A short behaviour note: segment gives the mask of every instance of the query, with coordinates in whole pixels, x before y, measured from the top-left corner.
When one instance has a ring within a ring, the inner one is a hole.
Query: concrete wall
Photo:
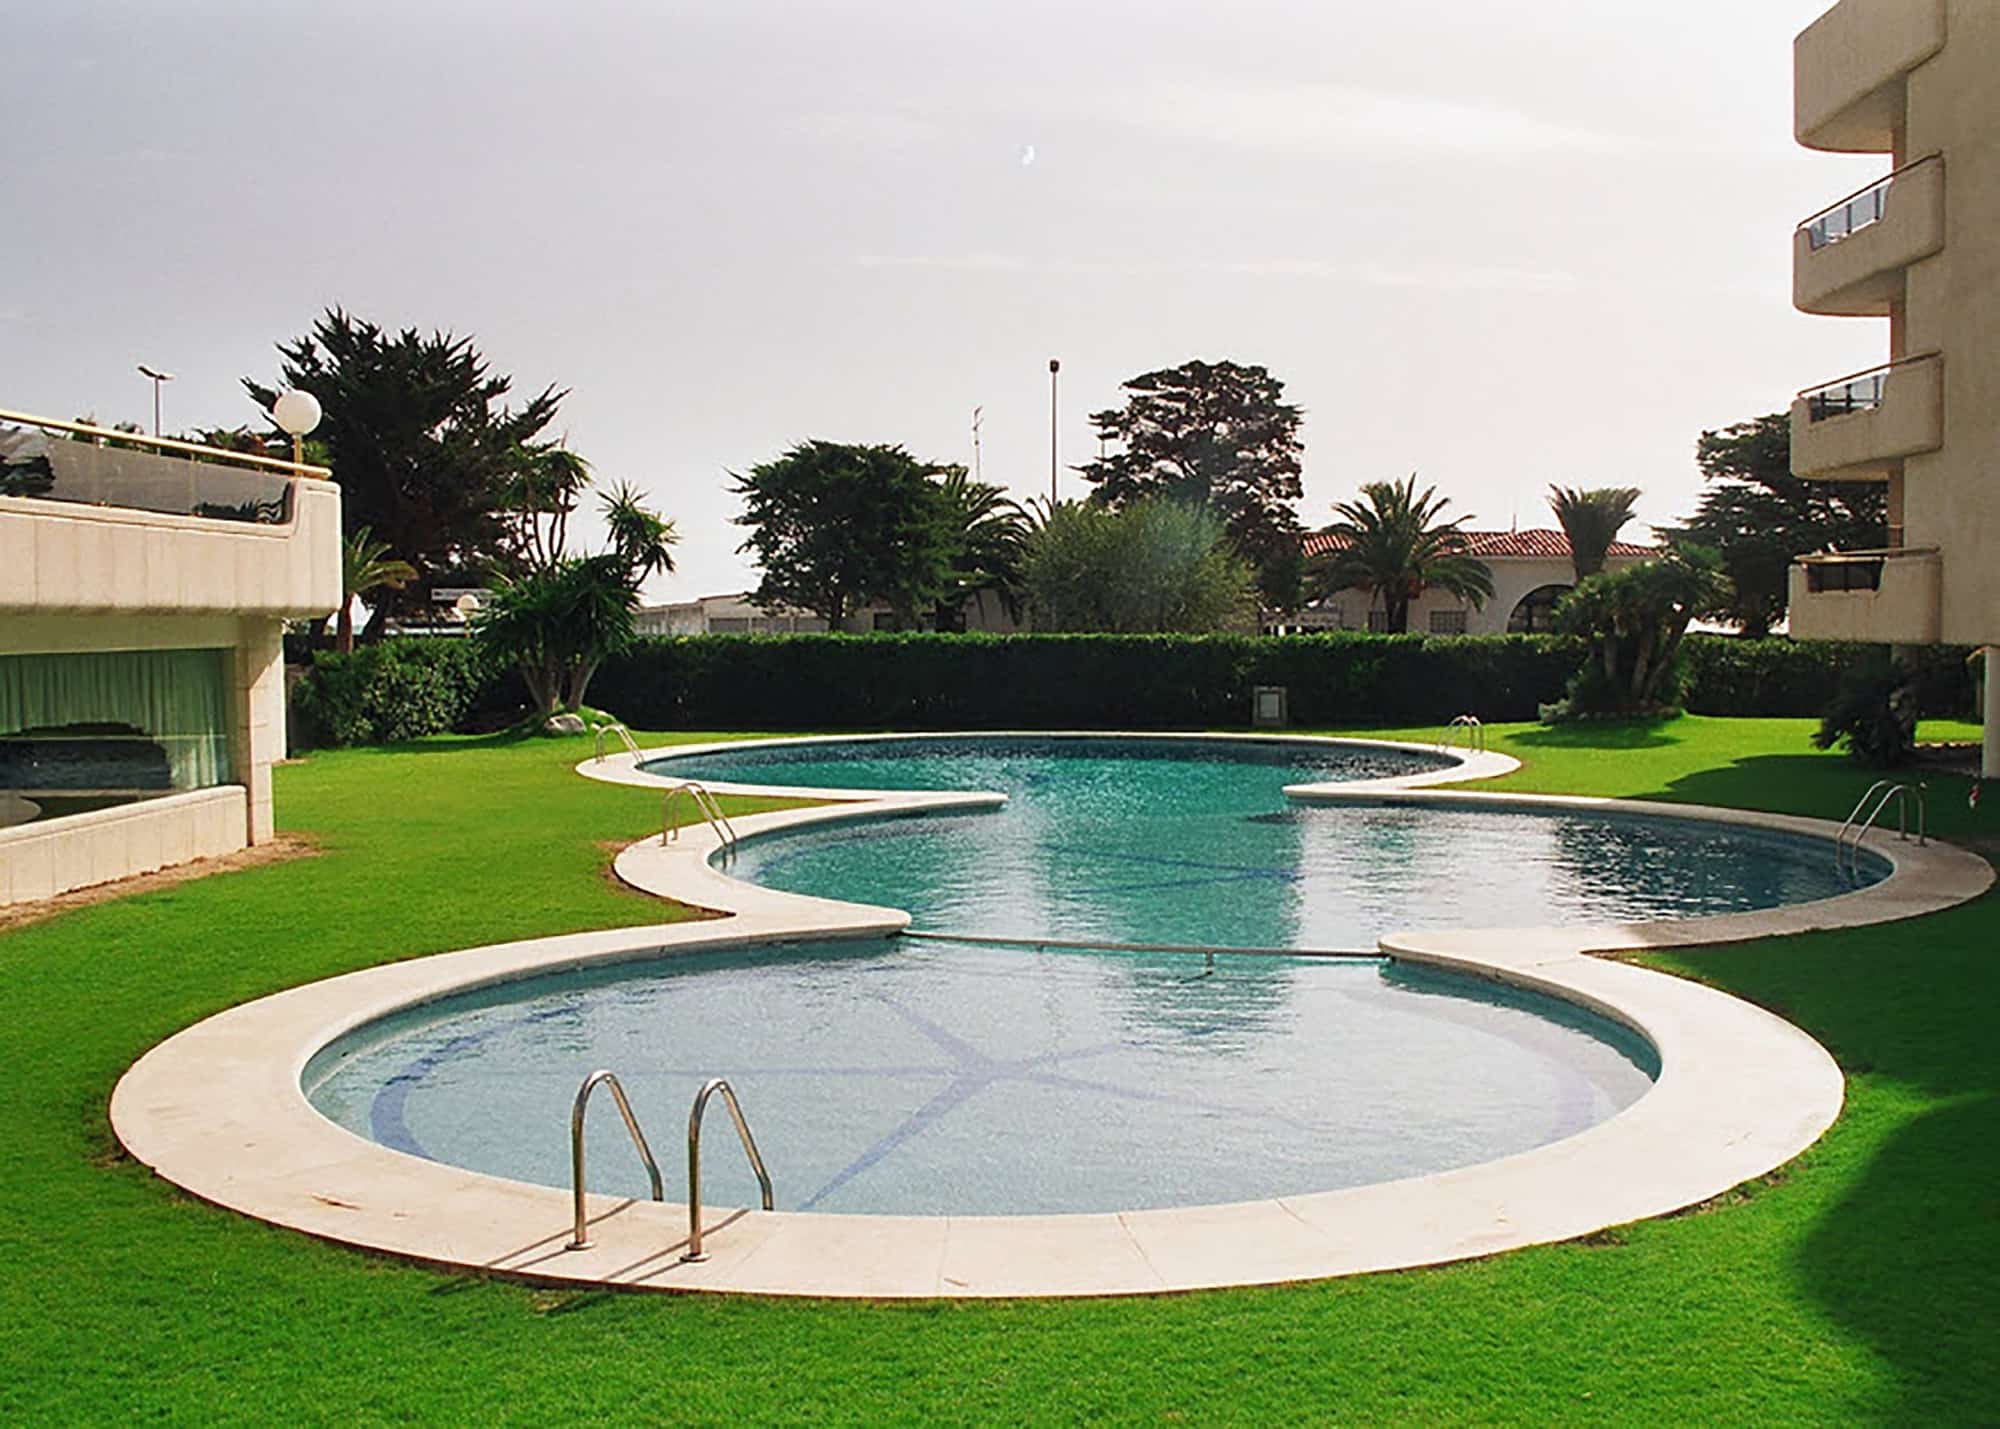
[[[1946,0],[1842,0],[1798,36],[1794,48],[1794,131],[1799,144],[1832,151],[1891,152],[1899,124],[1904,76],[1940,49],[1947,37]],[[1992,0],[1951,0],[1977,6],[1989,6]]]
[[[1942,640],[1976,645],[2000,641],[2000,5],[1991,0],[1950,0],[1946,44],[1908,78],[1907,139],[1913,154],[1943,154],[1947,187],[1945,244],[1937,254],[1910,267],[1900,339],[1912,353],[1933,349],[1943,352],[1943,441],[1938,451],[1908,459],[1903,480],[1905,543],[1942,547]]]
[[[41,900],[63,892],[94,886],[198,859],[225,855],[245,848],[247,820],[245,789],[234,785],[175,794],[44,822],[0,829],[0,906]]]

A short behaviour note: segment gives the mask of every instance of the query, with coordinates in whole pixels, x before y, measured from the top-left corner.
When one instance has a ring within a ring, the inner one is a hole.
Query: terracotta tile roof
[[[1560,529],[1529,529],[1516,531],[1466,531],[1469,553],[1483,558],[1569,559],[1571,553],[1567,536]],[[1304,554],[1309,557],[1324,555],[1340,548],[1340,539],[1331,531],[1307,532],[1303,542]],[[1607,554],[1618,557],[1644,557],[1658,554],[1657,548],[1618,540],[1611,545]]]

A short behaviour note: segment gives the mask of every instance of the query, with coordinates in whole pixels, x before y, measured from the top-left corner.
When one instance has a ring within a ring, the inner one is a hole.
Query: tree
[[[550,444],[538,440],[565,396],[551,386],[516,408],[505,405],[512,379],[492,373],[469,339],[405,329],[396,335],[334,307],[318,318],[310,334],[279,346],[284,383],[318,397],[325,414],[317,436],[343,489],[344,522],[350,531],[366,527],[419,573],[406,600],[423,601],[439,575],[502,561],[516,553],[507,506],[520,498],[522,465]],[[268,413],[277,391],[246,377],[243,387]]]
[[[1565,699],[1547,713],[1552,719],[1601,714],[1649,714],[1669,703],[1681,644],[1691,622],[1726,608],[1731,593],[1716,553],[1697,546],[1671,547],[1661,559],[1587,577],[1562,599],[1555,611],[1558,632],[1583,637],[1590,643],[1590,655],[1569,685]]]
[[[343,598],[336,620],[336,649],[341,652],[352,651],[354,644],[352,609],[354,601],[384,589],[401,589],[417,577],[410,563],[388,557],[388,543],[375,540],[369,528],[362,526],[346,537],[343,544]]]
[[[1699,436],[1696,459],[1707,485],[1692,518],[1678,530],[1662,530],[1662,535],[1707,546],[1717,552],[1734,591],[1728,607],[1719,615],[1752,637],[1764,637],[1786,612],[1790,566],[1799,556],[1823,551],[1877,549],[1887,544],[1886,506],[1882,484],[1807,482],[1790,473],[1789,416],[1776,412]]]
[[[962,468],[948,468],[938,489],[954,548],[946,589],[938,600],[935,623],[938,629],[964,629],[964,604],[981,591],[995,591],[1012,615],[1019,617],[1021,572],[1030,527],[1026,512],[997,486],[972,480]]]
[[[1234,550],[1218,517],[1202,508],[1157,499],[1136,501],[1116,512],[1098,504],[1064,503],[1047,508],[1045,519],[1028,538],[1023,566],[1023,581],[1037,630],[1064,632],[1197,633],[1232,628],[1254,614],[1253,570]]]
[[[1569,542],[1574,573],[1579,582],[1603,570],[1606,557],[1620,530],[1632,519],[1640,490],[1632,486],[1581,490],[1550,485],[1549,504]]]
[[[1283,384],[1262,367],[1194,360],[1125,381],[1126,405],[1091,414],[1100,441],[1118,443],[1118,449],[1078,469],[1095,487],[1092,500],[1117,508],[1138,500],[1158,498],[1212,510],[1221,519],[1236,550],[1257,568],[1260,586],[1274,604],[1297,603],[1296,558],[1300,524],[1293,504],[1301,495],[1300,407],[1282,402]]]
[[[1317,595],[1350,588],[1382,593],[1388,633],[1406,633],[1411,601],[1433,586],[1469,601],[1477,610],[1494,593],[1490,568],[1469,553],[1466,535],[1458,528],[1469,516],[1440,520],[1450,500],[1436,495],[1434,486],[1417,492],[1414,473],[1402,483],[1372,482],[1361,487],[1362,501],[1337,503],[1332,509],[1340,519],[1330,530],[1338,545],[1309,576]]]
[[[560,709],[575,712],[582,707],[591,680],[606,658],[629,646],[635,638],[634,612],[641,582],[654,571],[672,571],[671,547],[679,540],[672,522],[641,506],[637,491],[623,483],[603,497],[602,513],[611,538],[608,551],[574,558],[561,543],[549,548],[549,560],[501,576],[475,628],[480,639],[519,668],[537,713],[545,718]]]
[[[815,612],[836,630],[870,601],[885,601],[907,624],[949,590],[957,539],[938,481],[959,468],[922,463],[898,445],[855,445],[809,440],[737,477],[734,491],[745,499],[745,510],[736,522],[752,529],[739,551],[750,553],[763,573],[754,598],[768,609],[789,605]]]

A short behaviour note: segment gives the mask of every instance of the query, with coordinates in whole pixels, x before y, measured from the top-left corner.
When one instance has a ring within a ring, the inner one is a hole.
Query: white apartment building
[[[190,860],[232,852],[272,837],[271,765],[285,757],[284,620],[327,615],[341,598],[341,494],[324,469],[0,411],[0,904],[25,902]]]
[[[1794,304],[1808,313],[1886,320],[1884,364],[1803,390],[1791,410],[1791,466],[1804,479],[1883,482],[1888,506],[1888,545],[1877,551],[1805,558],[1790,573],[1790,621],[1793,635],[1904,644],[1944,643],[1987,646],[1983,774],[2000,778],[2000,612],[2000,4],[1993,0],[1842,0],[1797,36],[1794,49],[1794,131],[1798,143],[1817,150],[1883,155],[1886,176],[1801,222],[1793,235]]]

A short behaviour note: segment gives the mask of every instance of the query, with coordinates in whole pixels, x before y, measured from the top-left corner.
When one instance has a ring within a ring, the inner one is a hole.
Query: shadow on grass
[[[1684,741],[1676,734],[1671,720],[1596,721],[1585,720],[1550,726],[1534,727],[1509,735],[1510,742],[1530,748],[1626,750],[1667,747]]]
[[[1827,1314],[1896,1367],[1901,1389],[1893,1405],[1867,1407],[1894,1423],[1938,1422],[1961,1413],[1967,1403],[1993,1404],[2000,1391],[2000,1357],[1994,1347],[1994,1313],[2000,1305],[2000,1194],[1989,1149],[2000,1118],[2000,1098],[1991,1091],[1961,1096],[1910,1121],[1875,1152],[1853,1190],[1811,1228],[1796,1262],[1805,1287]]]
[[[1803,1229],[1789,1265],[1803,1292],[1833,1321],[1894,1367],[1896,1382],[1890,1401],[1853,1406],[1853,1414],[1893,1424],[1966,1420],[1965,1405],[2000,1401],[2000,1361],[1991,1327],[2000,1298],[2000,1056],[1989,1013],[2000,991],[2000,897],[1990,893],[1973,903],[1912,922],[1672,955],[1668,958],[1794,1021],[1830,1049],[1850,1078],[1849,1104],[1811,1175],[1838,1178],[1834,1195]]]

